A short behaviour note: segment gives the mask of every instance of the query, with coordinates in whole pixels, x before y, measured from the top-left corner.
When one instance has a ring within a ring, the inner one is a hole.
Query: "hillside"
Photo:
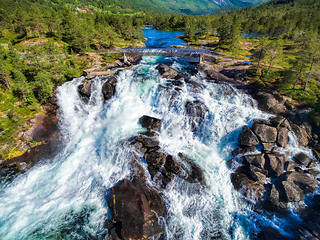
[[[121,12],[152,11],[153,12],[170,13],[194,15],[200,15],[211,14],[218,10],[225,9],[234,9],[247,6],[251,6],[259,4],[268,0],[195,0],[197,1],[191,0],[97,0],[99,1],[91,0],[68,0],[64,1],[60,0],[18,0],[14,2],[22,5],[27,4],[36,4],[43,6],[43,5],[57,9],[66,6],[66,5],[74,7],[87,7],[93,9],[95,8],[116,13]],[[5,2],[9,2],[4,0],[0,6],[4,11],[9,5],[3,3]]]

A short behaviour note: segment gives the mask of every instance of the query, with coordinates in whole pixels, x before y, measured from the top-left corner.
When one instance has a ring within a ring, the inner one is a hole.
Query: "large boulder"
[[[198,100],[194,100],[196,101],[187,101],[185,105],[186,114],[190,117],[191,127],[191,128],[193,132],[197,131],[199,125],[200,125],[208,111],[208,109],[204,103]]]
[[[115,93],[115,89],[116,87],[117,81],[116,77],[111,77],[103,84],[102,89],[102,91],[103,97],[105,101],[109,100]]]
[[[153,137],[145,136],[147,135],[140,134],[136,139],[136,141],[141,142],[144,147],[147,148],[154,148],[159,146],[159,140]]]
[[[258,145],[259,143],[259,141],[257,137],[248,126],[244,126],[242,129],[238,139],[240,146],[244,146],[248,147]]]
[[[299,126],[295,124],[291,124],[292,128],[292,129],[297,137],[299,144],[300,145],[304,146],[308,146],[309,142],[309,139],[310,137],[305,127],[306,126]]]
[[[109,227],[111,239],[123,239],[127,240],[132,239],[148,239],[152,237],[160,237],[163,233],[163,229],[158,222],[158,217],[165,216],[166,214],[166,208],[163,199],[155,190],[148,187],[139,179],[136,178],[132,181],[125,179],[118,183],[117,185],[110,189],[108,204],[111,211],[112,220],[113,225]]]
[[[283,103],[281,103],[277,100],[275,96],[269,93],[261,92],[257,93],[254,93],[253,96],[258,102],[258,105],[259,109],[270,113],[275,113],[284,112],[287,110]]]
[[[199,184],[204,185],[206,184],[205,180],[205,176],[203,170],[196,164],[190,159],[186,157],[181,153],[178,154],[180,159],[185,162],[191,167],[191,171],[187,169],[184,170],[186,170],[188,175],[187,174],[186,181],[187,181],[191,183],[201,183]]]
[[[265,161],[264,154],[255,154],[251,155],[245,155],[243,158],[244,162],[247,163],[251,164],[259,168],[262,168],[262,170],[265,166]]]
[[[146,154],[145,157],[147,164],[152,167],[158,170],[160,170],[162,166],[165,162],[166,158],[166,155],[164,153],[155,151],[157,152],[151,152]]]
[[[88,102],[93,91],[95,91],[95,86],[93,81],[91,80],[87,80],[82,84],[78,86],[78,92],[82,100],[86,103]]]
[[[252,180],[247,176],[243,173],[232,173],[231,176],[231,181],[233,184],[234,188],[246,196],[246,197],[253,198],[261,199],[266,191],[263,185],[263,183]]]
[[[257,135],[260,141],[266,143],[271,143],[276,142],[277,138],[277,129],[273,127],[269,126],[265,124],[261,124],[257,122],[254,122],[252,128],[253,132]]]
[[[285,156],[284,155],[272,154],[266,154],[265,157],[266,158],[265,169],[268,170],[270,176],[277,177],[284,173],[284,168],[286,160]]]
[[[140,122],[141,126],[147,128],[148,131],[155,131],[159,132],[161,128],[161,120],[156,118],[145,115],[143,115],[139,120],[139,124]]]
[[[301,164],[302,164],[307,167],[312,163],[312,159],[306,154],[302,152],[299,153],[294,156],[295,161]]]
[[[178,76],[178,71],[175,70],[164,64],[161,64],[156,67],[156,68],[159,72],[160,73],[162,78],[173,79]]]
[[[313,193],[317,188],[317,180],[315,179],[311,176],[307,174],[298,172],[287,172],[286,175],[286,180],[291,182],[297,185],[303,192],[305,194]]]
[[[287,128],[283,127],[281,127],[278,131],[277,140],[277,144],[282,147],[285,148],[288,144],[288,136],[289,130]]]

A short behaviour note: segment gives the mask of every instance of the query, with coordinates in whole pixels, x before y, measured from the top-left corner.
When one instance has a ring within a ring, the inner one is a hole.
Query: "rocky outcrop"
[[[175,79],[178,75],[178,71],[175,70],[164,64],[161,64],[156,67],[156,68],[159,72],[160,73],[162,78],[173,79]]]
[[[313,176],[315,163],[309,156],[302,152],[295,155],[294,159],[288,159],[281,149],[288,145],[288,132],[293,128],[289,121],[282,117],[273,117],[268,120],[255,119],[251,129],[247,126],[243,127],[238,138],[239,148],[234,151],[235,158],[228,163],[235,172],[231,177],[232,182],[236,190],[240,191],[246,197],[253,197],[262,202],[266,209],[273,211],[286,211],[289,202],[299,202],[305,199],[305,194],[313,193],[317,187],[317,181]],[[261,149],[262,153],[254,153],[258,144]],[[304,171],[299,166],[310,168]],[[267,182],[273,182],[273,184],[267,184]]]
[[[112,215],[111,220],[112,224],[109,228],[110,234],[110,239],[114,240],[119,239],[123,239],[127,240],[132,239],[149,239],[152,237],[160,237],[163,233],[163,227],[159,225],[157,218],[166,216],[166,208],[163,199],[157,191],[147,186],[141,179],[135,178],[131,181],[124,179],[115,186],[111,188],[108,197],[108,204]]]
[[[147,131],[129,139],[133,151],[132,164],[132,169],[134,177],[132,181],[125,179],[109,190],[108,199],[108,204],[111,210],[111,218],[106,222],[106,226],[109,230],[110,240],[127,239],[159,239],[163,233],[163,228],[159,223],[159,217],[167,215],[165,205],[159,190],[164,190],[169,183],[176,177],[178,177],[192,184],[198,184],[200,188],[205,185],[205,178],[204,173],[200,167],[181,153],[176,157],[166,153],[159,145],[158,134],[161,128],[161,120],[150,116],[144,115],[138,121]],[[155,188],[148,186],[146,182],[146,178],[150,178],[151,183]],[[141,164],[146,164],[146,170]]]

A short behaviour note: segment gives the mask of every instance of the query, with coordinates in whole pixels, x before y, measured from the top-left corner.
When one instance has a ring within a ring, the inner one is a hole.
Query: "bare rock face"
[[[288,136],[289,130],[287,128],[283,127],[281,127],[278,131],[277,140],[277,144],[282,147],[285,148],[288,144]]]
[[[112,220],[113,225],[109,228],[111,239],[123,239],[127,240],[132,239],[148,239],[152,237],[159,237],[163,234],[163,229],[158,222],[158,217],[166,215],[166,208],[162,197],[153,189],[147,187],[144,182],[136,178],[132,181],[125,179],[120,182],[114,187],[110,191],[108,204],[111,210]]]
[[[239,136],[238,141],[241,146],[249,147],[254,146],[259,144],[259,141],[257,137],[248,126],[244,126]]]
[[[164,64],[161,64],[156,67],[156,68],[159,72],[160,73],[162,78],[173,79],[178,76],[178,71],[175,70]]]
[[[286,158],[285,160],[285,156],[281,155],[270,154],[266,154],[266,162],[265,167],[269,172],[270,176],[273,176],[278,177],[282,174],[284,173],[284,169]]]
[[[256,122],[255,121],[252,127],[253,132],[257,135],[260,141],[266,143],[271,143],[276,142],[277,138],[277,129],[273,127],[269,126],[265,124],[261,124]]]

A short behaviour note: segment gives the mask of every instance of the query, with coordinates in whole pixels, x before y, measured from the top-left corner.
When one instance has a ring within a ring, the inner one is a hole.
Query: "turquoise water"
[[[154,28],[144,28],[143,31],[144,37],[148,38],[148,39],[145,43],[147,47],[152,48],[168,48],[173,45],[177,45],[184,46],[188,45],[181,39],[177,37],[180,36],[184,34],[184,32],[180,31],[169,31],[157,30]]]

